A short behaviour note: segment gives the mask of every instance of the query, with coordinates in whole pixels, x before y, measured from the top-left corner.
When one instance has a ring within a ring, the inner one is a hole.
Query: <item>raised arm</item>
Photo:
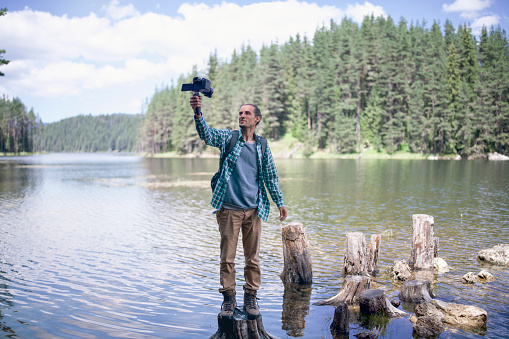
[[[203,117],[201,111],[199,115],[195,114],[194,116],[196,129],[200,139],[204,140],[207,145],[220,148],[221,152],[223,152],[232,135],[232,131],[228,129],[217,129],[213,128],[208,125]],[[192,96],[190,100],[190,104],[194,113],[196,107],[201,107],[201,96]]]

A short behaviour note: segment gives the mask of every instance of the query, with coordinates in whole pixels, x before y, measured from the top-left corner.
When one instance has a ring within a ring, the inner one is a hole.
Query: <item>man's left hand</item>
[[[284,221],[286,219],[287,215],[287,210],[285,206],[281,206],[280,208],[279,206],[280,215],[279,219],[281,220],[279,221]]]

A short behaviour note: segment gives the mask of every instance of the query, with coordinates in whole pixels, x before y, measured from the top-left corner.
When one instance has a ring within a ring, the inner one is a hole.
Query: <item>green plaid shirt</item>
[[[283,195],[279,187],[279,180],[275,164],[268,144],[262,160],[262,151],[260,138],[255,133],[256,143],[258,168],[263,169],[258,171],[258,206],[257,215],[265,221],[267,221],[270,209],[270,205],[265,188],[265,185],[270,194],[272,199],[276,204],[278,208],[284,206]],[[215,209],[221,209],[225,196],[226,189],[231,175],[245,141],[240,133],[238,141],[233,148],[224,161],[223,168],[212,197],[211,204]],[[232,136],[232,130],[228,129],[215,129],[210,127],[206,122],[202,115],[200,119],[195,119],[195,124],[199,136],[207,145],[219,148],[222,155]]]

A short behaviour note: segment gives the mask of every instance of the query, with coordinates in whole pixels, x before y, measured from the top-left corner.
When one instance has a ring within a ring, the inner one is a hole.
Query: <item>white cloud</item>
[[[480,35],[482,27],[485,26],[489,29],[491,26],[495,26],[499,24],[501,18],[497,15],[487,15],[489,16],[485,16],[475,19],[471,26],[472,28],[472,33],[475,35]]]
[[[491,0],[457,0],[451,4],[443,4],[442,9],[446,12],[460,12],[460,16],[466,18],[471,18],[469,19],[475,18],[479,16],[479,12],[490,7],[494,1]]]
[[[380,6],[376,6],[366,1],[363,5],[357,3],[353,6],[354,5],[347,5],[346,15],[352,18],[352,20],[358,23],[362,23],[365,16],[370,16],[373,14],[375,18],[380,16],[387,17],[387,14],[384,9]]]
[[[112,93],[110,98],[119,97],[122,102],[106,102],[103,107],[119,106],[115,111],[138,112],[142,98],[152,94],[154,87],[191,71],[193,65],[204,66],[210,54],[216,50],[220,59],[226,60],[231,57],[233,50],[248,44],[256,50],[273,42],[283,43],[298,33],[311,38],[318,27],[329,24],[331,18],[340,21],[345,15],[360,23],[365,15],[387,15],[382,7],[369,3],[350,5],[345,10],[332,6],[324,6],[297,0],[262,2],[242,6],[224,1],[219,5],[194,4],[184,3],[178,8],[178,15],[171,16],[154,13],[140,14],[133,5],[121,6],[118,0],[113,0],[98,14],[94,13],[81,17],[56,16],[49,13],[28,9],[10,12],[0,19],[0,35],[1,47],[6,50],[5,58],[13,62],[2,67],[3,76],[0,91],[11,96],[43,99],[55,98],[53,110],[64,101],[88,102],[84,98],[85,92],[90,97],[107,97],[106,93]],[[73,113],[91,112],[93,108],[83,107],[67,107],[66,111],[81,109]],[[129,93],[129,100],[125,100],[125,93]],[[131,95],[139,95],[139,101]]]
[[[112,0],[107,7],[103,4],[102,9],[107,15],[109,17],[116,21],[129,17],[136,16],[140,14],[135,8],[132,4],[124,6],[120,6],[119,0]]]

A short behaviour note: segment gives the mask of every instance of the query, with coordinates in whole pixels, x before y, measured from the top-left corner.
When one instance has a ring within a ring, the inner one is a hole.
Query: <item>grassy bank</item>
[[[328,150],[311,150],[306,148],[305,144],[288,134],[276,141],[271,141],[269,144],[272,153],[275,158],[298,158],[321,159],[406,159],[428,159],[433,156],[429,154],[421,154],[404,151],[395,152],[391,154],[384,151],[377,151],[373,149],[366,149],[361,153],[338,154],[329,152]],[[194,153],[183,155],[173,152],[161,153],[153,155],[154,158],[159,158],[212,157],[218,157],[219,153],[211,147],[207,147],[206,151],[199,153]],[[440,156],[440,159],[455,159],[456,155]],[[147,157],[153,157],[149,154],[146,154]],[[437,157],[433,159],[438,159]]]

